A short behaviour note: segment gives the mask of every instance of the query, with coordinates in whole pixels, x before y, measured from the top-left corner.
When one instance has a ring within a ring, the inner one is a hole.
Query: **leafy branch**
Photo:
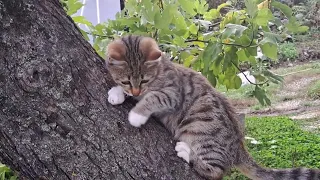
[[[273,60],[277,60],[277,50],[279,33],[270,31],[268,25],[274,18],[270,8],[276,8],[282,11],[290,21],[282,30],[284,32],[304,31],[308,28],[299,25],[293,16],[290,8],[282,3],[275,1],[271,1],[271,7],[258,5],[256,1],[250,0],[245,0],[245,4],[246,8],[241,10],[234,9],[234,6],[228,2],[220,5],[215,9],[208,10],[208,5],[206,0],[195,0],[193,4],[186,0],[171,1],[167,0],[157,0],[145,1],[127,0],[123,11],[117,14],[116,19],[94,26],[83,17],[75,16],[71,16],[76,23],[88,25],[90,28],[90,32],[81,30],[82,34],[88,39],[88,35],[93,36],[93,47],[103,58],[107,44],[110,40],[126,34],[135,34],[153,37],[158,41],[160,48],[171,56],[171,60],[175,61],[202,73],[215,87],[218,83],[227,87],[227,89],[237,89],[241,87],[241,80],[237,75],[238,71],[242,73],[249,83],[256,86],[254,93],[259,102],[269,104],[269,100],[263,87],[266,84],[270,81],[276,83],[282,79],[271,73],[262,65],[256,57],[258,48],[262,50],[263,55]],[[255,83],[251,81],[243,71],[241,71],[238,65],[242,63],[246,63],[253,68],[260,69],[255,73],[255,77],[259,77]],[[67,1],[65,10],[71,15],[83,6],[76,0],[62,0]],[[220,13],[223,8],[224,12]]]
[[[246,79],[249,83],[253,85],[257,85],[261,86],[269,82],[269,80],[267,80],[261,83],[256,83],[252,82],[242,70],[232,61],[234,60],[231,60],[232,63],[237,69]]]

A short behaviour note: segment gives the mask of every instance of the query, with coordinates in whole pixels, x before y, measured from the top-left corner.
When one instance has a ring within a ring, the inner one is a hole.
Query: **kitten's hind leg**
[[[123,104],[122,103],[124,102],[125,98],[125,96],[123,90],[121,86],[114,86],[116,87],[112,87],[108,92],[108,102],[113,105]]]
[[[177,156],[179,156],[192,165],[199,174],[204,177],[211,180],[221,180],[223,177],[224,172],[225,168],[221,162],[220,158],[216,157],[214,152],[212,151],[205,153],[197,148],[198,147],[192,147],[197,151],[193,151],[191,147],[188,143],[182,142],[177,142],[175,149],[177,152]]]

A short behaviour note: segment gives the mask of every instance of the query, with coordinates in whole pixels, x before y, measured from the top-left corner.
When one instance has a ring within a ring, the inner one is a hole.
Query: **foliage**
[[[15,180],[17,179],[17,175],[15,175],[15,173],[8,167],[3,164],[0,163],[0,180]]]
[[[284,43],[279,45],[279,55],[280,55],[279,59],[282,60],[293,60],[298,57],[298,52],[294,43],[286,42]]]
[[[272,73],[266,68],[260,66],[255,57],[257,54],[257,48],[260,47],[264,55],[273,60],[277,60],[277,43],[288,32],[305,32],[309,27],[301,26],[294,16],[292,16],[292,11],[288,6],[276,1],[272,1],[272,3],[266,3],[259,0],[246,0],[245,3],[246,8],[241,10],[234,9],[232,4],[229,2],[221,4],[215,9],[208,10],[208,6],[205,0],[197,0],[191,3],[185,0],[154,0],[146,1],[128,0],[125,5],[125,9],[120,13],[118,13],[115,20],[110,20],[106,23],[98,24],[94,26],[82,16],[71,16],[76,23],[85,24],[90,28],[90,32],[85,32],[81,30],[84,36],[88,39],[88,34],[93,35],[93,46],[100,56],[104,57],[107,44],[113,39],[128,34],[132,34],[149,36],[154,38],[160,43],[160,48],[170,56],[173,61],[184,64],[184,65],[202,73],[213,85],[222,84],[228,89],[238,89],[241,85],[241,80],[236,74],[240,72],[239,65],[245,63],[249,63],[251,73],[257,80],[254,94],[261,104],[270,104],[270,101],[265,94],[264,87],[269,81],[276,83],[281,82],[282,78]],[[269,7],[275,8],[279,9],[289,20],[284,29],[280,34],[275,34],[271,32],[267,22],[273,22],[280,25],[281,21],[274,17]],[[70,16],[76,9],[81,7],[76,0],[64,0],[68,8],[65,8]],[[229,11],[224,15],[220,14],[221,8],[229,7]]]
[[[294,38],[294,42],[315,42],[319,41],[320,33],[320,28],[318,29],[313,27],[307,32],[309,33],[303,34],[297,34],[293,36]]]
[[[320,157],[318,153],[320,150],[320,136],[306,131],[301,130],[297,123],[287,117],[252,117],[246,119],[246,143],[249,151],[256,161],[267,167],[276,168],[305,167],[312,168],[316,168],[320,167]],[[248,179],[236,172],[224,179]]]
[[[311,87],[309,87],[307,93],[308,97],[312,98],[313,99],[320,99],[320,80],[316,80],[318,81],[315,81]]]
[[[303,24],[307,24],[312,27],[318,28],[320,24],[319,18],[320,12],[319,8],[320,2],[319,0],[305,0],[305,2],[299,4],[292,7],[293,13],[298,20],[299,21]]]

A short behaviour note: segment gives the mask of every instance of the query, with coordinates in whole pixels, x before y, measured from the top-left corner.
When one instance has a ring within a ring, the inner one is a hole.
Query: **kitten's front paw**
[[[124,102],[125,98],[125,97],[122,87],[118,86],[114,86],[116,87],[112,87],[108,92],[108,102],[113,105],[123,104],[122,103]]]
[[[135,127],[139,127],[147,122],[148,118],[148,117],[142,115],[135,112],[131,110],[129,113],[128,118],[129,121],[131,125]]]
[[[177,156],[184,159],[185,161],[189,163],[190,158],[190,154],[191,150],[187,143],[183,142],[177,142],[176,147],[175,145],[175,149],[177,152]]]

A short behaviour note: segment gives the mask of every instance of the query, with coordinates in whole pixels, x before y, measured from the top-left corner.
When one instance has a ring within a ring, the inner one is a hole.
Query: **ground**
[[[285,115],[297,120],[301,120],[303,127],[309,130],[320,130],[320,59],[308,62],[295,64],[291,67],[282,67],[271,70],[274,72],[283,76],[285,81],[280,85],[271,84],[267,89],[267,91],[271,100],[272,104],[271,106],[264,107],[259,104],[257,100],[249,95],[253,87],[248,86],[239,91],[238,90],[225,92],[239,112],[245,113],[248,116],[279,116]]]
[[[274,65],[271,71],[284,77],[284,82],[280,85],[271,84],[267,88],[267,92],[271,100],[272,105],[268,107],[261,106],[255,98],[249,96],[254,87],[252,86],[243,87],[239,90],[232,90],[227,92],[222,87],[217,89],[225,92],[239,112],[245,113],[247,117],[250,116],[287,116],[300,122],[301,122],[303,128],[313,131],[315,130],[320,133],[320,30],[311,30],[308,34],[294,35],[293,39],[299,55],[300,56],[293,61],[281,61],[278,64]]]

